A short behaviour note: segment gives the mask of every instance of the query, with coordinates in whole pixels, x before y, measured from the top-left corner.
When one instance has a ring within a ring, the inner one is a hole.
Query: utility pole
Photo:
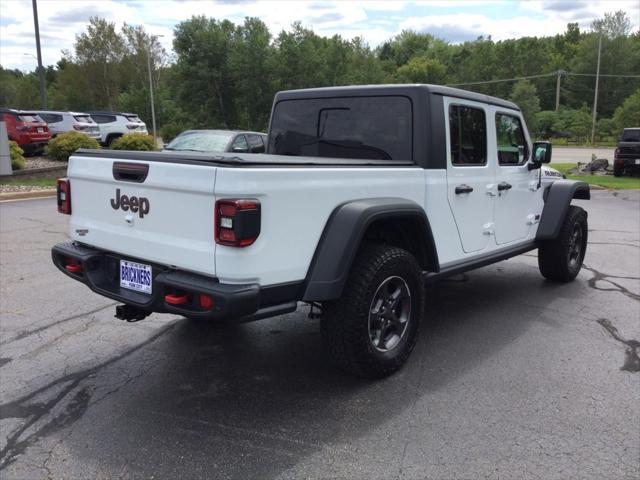
[[[155,143],[157,140],[156,131],[156,127],[155,108],[154,101],[153,84],[151,62],[151,40],[150,40],[148,49],[147,54],[148,65],[149,81],[150,93],[151,111],[152,121],[153,137]]]
[[[37,0],[32,0],[33,15],[34,19],[35,34],[37,54],[37,61],[38,63],[37,72],[39,80],[39,87],[40,93],[41,107],[44,111],[47,109],[46,100],[45,79],[44,76],[44,68],[42,64],[41,46],[40,43],[39,26],[37,8]]]
[[[594,144],[596,121],[597,104],[598,94],[599,80],[600,64],[601,54],[602,34],[599,38],[598,50],[597,65],[595,86],[594,99],[593,109],[592,122],[591,143]]]
[[[151,108],[152,122],[152,126],[154,141],[155,143],[157,140],[156,126],[155,107],[153,87],[153,81],[151,59],[151,49],[153,41],[156,38],[162,37],[164,35],[160,35],[152,36],[150,34],[147,51],[148,70],[149,78],[150,98]]]
[[[557,73],[556,92],[555,110],[556,112],[559,110],[560,100],[560,94],[561,76],[563,72],[562,70],[559,70],[555,73]]]

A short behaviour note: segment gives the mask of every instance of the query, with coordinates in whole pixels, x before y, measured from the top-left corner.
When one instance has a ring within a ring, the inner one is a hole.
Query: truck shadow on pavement
[[[93,474],[121,472],[123,476],[267,478],[281,474],[297,476],[329,476],[344,475],[329,459],[340,457],[340,462],[386,468],[397,463],[398,449],[363,448],[358,442],[372,443],[364,437],[380,430],[389,438],[401,437],[413,415],[425,415],[412,410],[416,401],[461,376],[472,372],[478,365],[497,354],[525,332],[533,322],[543,321],[553,324],[555,320],[541,317],[538,310],[516,314],[499,302],[489,302],[497,292],[522,296],[541,284],[536,274],[508,280],[495,269],[472,273],[469,282],[462,277],[428,289],[430,302],[420,341],[405,369],[384,381],[370,382],[344,374],[330,366],[322,353],[318,322],[306,319],[301,312],[251,324],[222,327],[185,319],[169,333],[95,377],[97,403],[90,404],[85,416],[77,422],[64,442],[74,457],[90,457],[80,463],[99,466]],[[135,371],[135,380],[111,392],[102,392],[101,383],[112,384],[105,376],[120,375]]]

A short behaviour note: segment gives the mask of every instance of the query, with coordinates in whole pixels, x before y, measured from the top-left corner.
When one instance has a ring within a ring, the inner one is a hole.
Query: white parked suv
[[[558,172],[542,165],[552,159],[549,142],[531,142],[520,108],[511,102],[471,92],[428,84],[326,88],[280,92],[275,97],[268,136],[268,154],[165,152],[78,150],[69,160],[68,177],[58,182],[58,211],[70,215],[70,242],[58,244],[52,250],[53,263],[63,272],[101,295],[121,301],[115,316],[130,321],[141,320],[152,312],[166,312],[200,320],[249,321],[295,311],[303,301],[320,312],[322,338],[328,355],[340,368],[373,379],[391,374],[402,366],[414,348],[425,309],[425,284],[537,249],[540,272],[550,281],[573,281],[581,268],[587,244],[587,213],[571,200],[591,198],[587,183],[564,180]]]
[[[100,142],[104,145],[108,146],[116,139],[125,134],[134,132],[147,133],[147,128],[145,123],[139,118],[137,114],[121,112],[90,112],[92,119],[98,124],[100,131]]]
[[[96,140],[100,140],[100,132],[97,123],[93,120],[89,114],[78,112],[50,111],[37,111],[38,115],[46,122],[53,137],[65,132],[76,131],[83,133]]]

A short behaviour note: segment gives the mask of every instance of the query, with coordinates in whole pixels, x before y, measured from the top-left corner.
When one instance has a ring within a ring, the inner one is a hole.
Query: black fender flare
[[[336,299],[340,297],[358,249],[369,226],[374,222],[384,219],[399,219],[410,218],[417,222],[427,247],[427,251],[431,252],[430,262],[432,271],[439,271],[437,252],[434,239],[429,222],[423,208],[415,202],[400,198],[375,198],[350,201],[337,206],[328,219],[317,246],[304,282],[303,301],[322,301]]]
[[[557,180],[550,185],[544,193],[545,202],[536,236],[536,240],[540,241],[556,239],[573,198],[578,199],[590,200],[590,189],[588,184],[582,181],[566,180]]]

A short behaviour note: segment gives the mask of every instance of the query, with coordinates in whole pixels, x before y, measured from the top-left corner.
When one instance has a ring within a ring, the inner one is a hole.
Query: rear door
[[[448,201],[455,220],[463,250],[468,253],[482,251],[490,245],[491,236],[494,232],[493,215],[494,197],[497,193],[495,189],[495,175],[494,164],[490,160],[487,123],[488,113],[486,105],[476,102],[452,98],[444,98],[447,133],[447,179]]]
[[[213,166],[175,163],[117,160],[108,158],[71,156],[68,172],[71,188],[71,202],[70,235],[74,240],[129,257],[210,275],[215,275],[214,204],[214,187],[217,168]]]

